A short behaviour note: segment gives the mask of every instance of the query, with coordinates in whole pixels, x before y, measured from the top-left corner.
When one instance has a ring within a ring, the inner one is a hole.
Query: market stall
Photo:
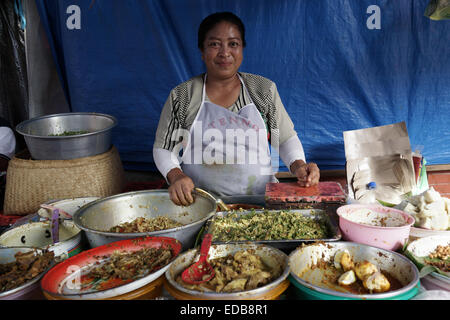
[[[383,6],[383,29],[377,19],[380,7],[365,1],[356,3],[342,0],[342,16],[316,25],[316,18],[340,9],[335,2],[299,3],[261,1],[261,13],[245,16],[257,29],[249,32],[270,55],[264,56],[250,46],[244,70],[257,69],[276,81],[238,70],[243,60],[244,33],[236,20],[224,20],[211,24],[199,46],[207,71],[203,76],[194,76],[202,65],[191,54],[191,45],[180,46],[192,38],[192,31],[178,23],[184,18],[187,24],[196,25],[200,14],[223,10],[249,12],[250,4],[214,2],[212,11],[200,0],[195,11],[182,2],[144,1],[148,12],[115,2],[80,1],[79,5],[48,0],[34,3],[48,37],[49,48],[70,112],[52,113],[34,104],[34,115],[17,123],[14,130],[25,146],[10,158],[4,173],[4,202],[0,217],[0,300],[320,300],[401,300],[450,298],[450,196],[448,132],[448,50],[440,45],[449,30],[428,21],[445,16],[445,9],[428,7],[426,17],[416,2],[406,9],[407,0]],[[136,169],[153,170],[158,181],[137,184],[126,181],[126,174]],[[195,128],[214,130],[224,137],[230,126],[237,133],[230,143],[205,135],[197,139]],[[416,45],[409,34],[395,24],[396,18],[408,23],[420,45],[412,55],[396,48]],[[216,147],[213,159],[188,162],[212,146]],[[443,172],[438,184],[431,181],[428,161]],[[175,129],[189,133],[176,148]],[[292,25],[275,26],[280,17],[294,21]],[[227,50],[237,60],[216,60]],[[242,134],[247,127],[255,131],[255,140]],[[229,164],[221,162],[216,154],[231,155]],[[142,29],[127,26],[130,21],[140,21]],[[231,48],[216,49],[224,38]],[[160,41],[144,41],[147,32]],[[284,48],[270,51],[270,41]],[[370,43],[382,42],[388,53]],[[216,84],[230,84],[230,93]],[[391,33],[385,31],[385,20],[391,25]],[[423,52],[434,43],[433,52]],[[256,154],[260,162],[250,163]],[[155,59],[148,64],[147,53]]]
[[[88,299],[251,300],[296,299],[333,300],[388,299],[409,300],[429,290],[449,291],[448,263],[450,200],[431,188],[424,191],[403,194],[400,203],[390,203],[376,200],[381,194],[380,187],[374,201],[352,198],[339,182],[321,181],[314,187],[301,187],[297,182],[286,180],[267,184],[265,194],[222,198],[200,189],[194,192],[195,202],[189,206],[178,206],[173,203],[166,188],[120,192],[105,196],[90,191],[83,196],[44,202],[37,206],[36,211],[25,216],[0,235],[0,244],[6,260],[2,260],[2,299],[42,299],[59,300]],[[21,255],[7,252],[11,247],[28,247],[38,258],[43,252],[52,256],[51,265],[30,279],[26,286],[21,282],[11,289],[12,265],[22,263]],[[72,164],[74,159],[50,160],[35,160],[30,157],[27,161],[59,163],[53,170]],[[197,279],[188,271],[196,262],[201,265]],[[57,198],[58,183],[67,183],[54,180],[55,187],[48,198]],[[80,128],[69,123],[61,129],[62,133]],[[82,158],[85,162],[96,161],[97,155]],[[76,132],[73,137],[87,134]],[[191,275],[184,279],[185,272]]]

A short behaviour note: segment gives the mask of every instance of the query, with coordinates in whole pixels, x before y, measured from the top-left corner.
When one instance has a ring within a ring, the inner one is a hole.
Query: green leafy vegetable
[[[48,136],[71,136],[85,134],[90,132],[86,130],[82,130],[80,131],[64,131],[63,133],[57,134],[51,134]]]
[[[329,233],[327,224],[321,219],[315,219],[298,213],[285,211],[270,212],[266,210],[262,212],[251,211],[250,213],[239,216],[236,211],[223,217],[215,217],[212,227],[213,240],[218,241],[238,241],[247,240],[251,241],[266,240],[285,240],[308,239],[326,239]]]

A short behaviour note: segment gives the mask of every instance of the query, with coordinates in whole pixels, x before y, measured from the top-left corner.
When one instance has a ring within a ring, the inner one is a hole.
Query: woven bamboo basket
[[[123,166],[117,149],[113,146],[109,151],[96,156],[66,160],[32,160],[28,152],[23,152],[18,154],[10,160],[7,172],[4,204],[3,215],[27,215],[37,212],[40,205],[48,201],[53,200],[83,197],[106,197],[122,192],[125,181]]]

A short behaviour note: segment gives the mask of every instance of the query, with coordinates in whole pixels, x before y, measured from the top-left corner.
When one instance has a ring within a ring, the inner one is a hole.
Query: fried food
[[[435,267],[439,269],[444,272],[450,272],[450,245],[438,245],[434,251],[432,252],[424,259],[427,264]]]
[[[124,233],[133,233],[150,232],[164,230],[183,226],[184,225],[174,220],[164,216],[159,216],[154,218],[149,218],[139,217],[131,222],[126,222],[110,228],[109,232]]]
[[[50,266],[54,258],[54,253],[51,251],[45,251],[41,254],[37,254],[34,250],[24,253],[19,252],[15,254],[16,261],[5,264],[0,264],[0,292],[5,292],[11,290],[20,286],[39,275]]]

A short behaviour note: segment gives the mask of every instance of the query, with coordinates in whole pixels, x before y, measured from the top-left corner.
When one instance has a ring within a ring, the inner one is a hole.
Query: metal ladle
[[[211,199],[216,202],[216,206],[217,205],[224,211],[229,211],[229,209],[225,203],[220,199],[216,199],[216,198],[206,191],[200,188],[196,187],[193,192],[195,195],[196,193],[198,194]]]

